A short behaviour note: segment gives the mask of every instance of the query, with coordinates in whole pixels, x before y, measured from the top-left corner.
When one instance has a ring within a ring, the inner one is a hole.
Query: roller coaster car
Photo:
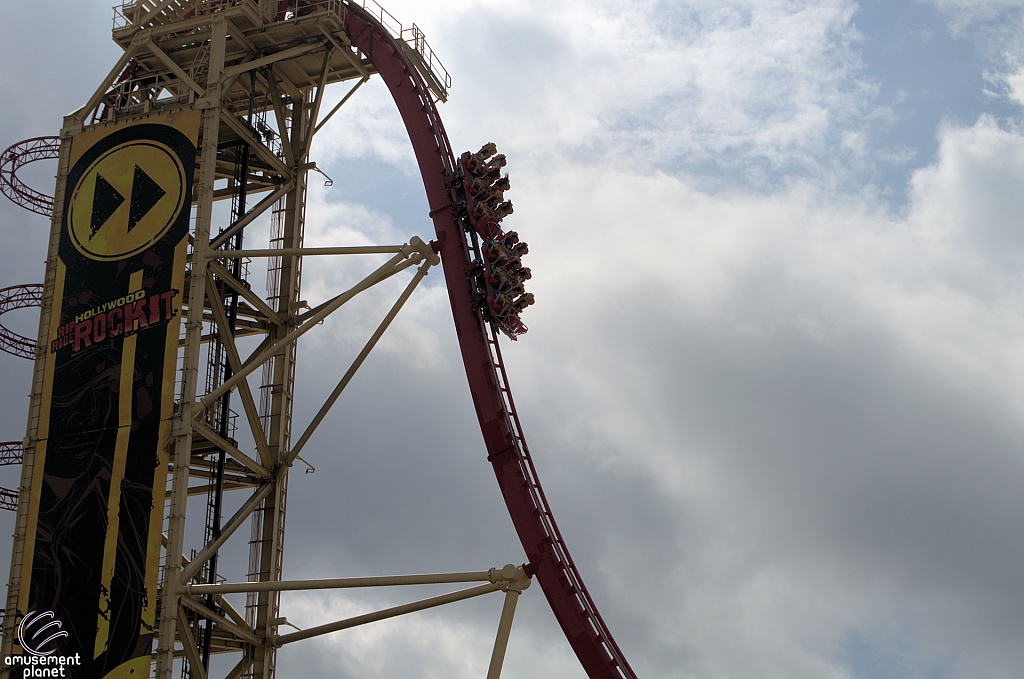
[[[504,155],[498,154],[495,144],[487,143],[477,153],[463,152],[455,171],[462,177],[456,184],[462,195],[457,204],[465,209],[464,216],[481,255],[478,266],[470,275],[475,282],[479,297],[478,309],[505,334],[513,340],[528,330],[519,316],[526,307],[534,303],[534,296],[526,292],[522,284],[532,276],[529,268],[522,266],[521,257],[528,253],[528,245],[520,240],[517,231],[503,232],[499,225],[502,219],[513,212],[512,203],[504,200],[504,193],[510,186],[508,175],[500,176],[501,169],[507,162]]]

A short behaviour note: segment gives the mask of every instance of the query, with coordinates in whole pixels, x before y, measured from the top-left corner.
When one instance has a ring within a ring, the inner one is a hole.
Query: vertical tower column
[[[211,41],[208,59],[208,82],[201,134],[196,202],[196,222],[194,236],[192,265],[188,279],[189,298],[186,322],[180,399],[174,419],[171,492],[167,526],[167,545],[160,597],[156,674],[157,679],[171,679],[178,605],[180,594],[179,577],[181,573],[188,491],[188,481],[193,433],[192,426],[199,379],[208,248],[210,239],[220,122],[220,83],[224,65],[227,24],[222,16],[215,15],[212,22]]]
[[[273,357],[270,383],[264,386],[270,390],[266,427],[271,458],[263,463],[276,471],[273,482],[274,488],[264,502],[260,513],[259,566],[258,581],[279,581],[282,574],[288,475],[290,465],[282,463],[290,448],[290,429],[294,391],[296,344],[291,342]],[[291,127],[289,137],[281,141],[290,145],[295,164],[292,169],[295,187],[286,195],[281,248],[301,248],[303,239],[306,191],[306,172],[302,167],[307,161],[307,137],[313,133],[308,92],[304,100],[294,101],[290,108]],[[301,273],[301,257],[286,256],[282,259],[277,292],[277,312],[284,318],[294,318],[299,312]],[[272,639],[276,633],[280,599],[280,592],[267,591],[258,593],[255,616],[255,629],[262,639]],[[275,674],[276,648],[269,644],[256,650],[251,676],[261,679],[271,679]],[[270,329],[270,341],[276,341],[291,331],[291,325]]]

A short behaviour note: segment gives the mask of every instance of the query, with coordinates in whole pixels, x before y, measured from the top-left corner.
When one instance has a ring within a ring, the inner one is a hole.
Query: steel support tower
[[[445,99],[451,81],[417,27],[406,28],[375,3],[351,0],[131,0],[115,8],[113,38],[124,52],[84,106],[66,117],[61,131],[48,263],[42,296],[40,357],[36,358],[1,655],[17,651],[16,632],[26,589],[22,571],[31,531],[30,510],[45,374],[41,355],[54,324],[56,248],[61,231],[72,139],[84,132],[178,112],[201,111],[171,438],[151,674],[158,679],[209,676],[211,655],[232,654],[237,658],[225,678],[274,678],[277,648],[303,639],[495,591],[507,593],[487,678],[498,678],[517,598],[536,574],[567,637],[591,678],[635,677],[608,632],[566,550],[536,476],[512,401],[494,327],[479,311],[466,271],[476,241],[469,237],[455,180],[456,164],[434,104]],[[423,277],[442,261],[470,383],[490,460],[530,562],[476,572],[287,582],[282,580],[288,474],[307,442]],[[305,248],[303,236],[311,144],[319,131],[368,79],[379,73],[388,84],[414,144],[438,240],[416,238],[402,244]],[[296,341],[356,295],[409,269],[413,276],[315,417],[301,432],[292,430]],[[280,591],[375,586],[478,582],[475,586],[397,607],[288,634],[281,630]],[[303,257],[378,256],[385,260],[359,283],[311,309],[301,295]],[[247,525],[251,536],[247,582],[225,583],[218,577],[220,548]],[[189,496],[207,497],[203,542],[193,548],[187,541],[186,521]],[[254,292],[243,263],[266,258],[270,285],[265,297]],[[246,229],[267,214],[271,219],[270,242],[253,248]],[[336,106],[325,111],[325,89],[345,81],[350,89]],[[227,516],[223,496],[236,491],[245,499]],[[243,611],[225,597],[242,592],[248,597]],[[241,439],[254,441],[254,450],[243,451]],[[258,394],[248,378],[261,374]]]

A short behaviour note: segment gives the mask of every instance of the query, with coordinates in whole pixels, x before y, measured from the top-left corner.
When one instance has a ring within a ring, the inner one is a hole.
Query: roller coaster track
[[[43,286],[39,284],[27,284],[0,289],[0,315],[15,309],[37,306],[41,306]],[[36,354],[36,342],[28,338],[15,333],[0,325],[0,350],[22,358],[34,359]],[[22,441],[0,442],[0,466],[21,464],[23,456]],[[18,504],[18,491],[0,487],[0,509],[16,511]]]
[[[0,191],[18,205],[43,216],[51,216],[53,208],[53,198],[28,186],[17,177],[17,172],[22,166],[35,161],[57,158],[59,150],[59,138],[52,136],[34,138],[18,142],[0,154]]]
[[[0,466],[13,465],[21,464],[23,456],[23,449],[21,441],[12,441],[8,442],[0,442]],[[5,488],[0,488],[0,509],[16,511],[18,502],[18,491]]]
[[[473,283],[470,276],[472,244],[464,227],[465,211],[455,170],[457,162],[430,92],[442,97],[450,82],[443,72],[439,88],[432,58],[425,65],[419,52],[383,24],[385,16],[359,0],[298,0],[299,12],[330,9],[342,20],[352,43],[371,61],[391,93],[408,132],[424,182],[465,369],[488,456],[513,523],[529,560],[525,571],[536,576],[554,614],[590,679],[635,679],[635,675],[598,612],[561,535],[536,472],[518,416],[500,350],[497,328],[473,305]],[[49,216],[53,199],[28,187],[15,176],[18,169],[26,163],[56,156],[57,138],[41,137],[16,144],[0,155],[0,191],[26,209]],[[42,286],[19,286],[0,290],[0,313],[20,303],[40,297]],[[20,356],[34,358],[35,342],[0,328],[0,348]],[[20,456],[21,443],[0,443],[0,462]],[[17,506],[17,492],[0,489],[0,507]],[[417,53],[422,63],[413,61]]]
[[[0,315],[16,309],[40,306],[42,302],[43,284],[25,284],[0,289]],[[0,350],[22,358],[35,359],[37,346],[35,340],[15,333],[0,324]]]
[[[412,143],[424,183],[437,238],[454,319],[470,389],[490,461],[510,515],[529,560],[528,571],[535,574],[556,617],[590,679],[632,679],[636,676],[612,637],[589,594],[561,536],[539,480],[517,415],[498,342],[498,330],[473,307],[471,279],[467,276],[471,250],[461,219],[460,199],[456,191],[455,157],[425,80],[398,41],[374,16],[354,2],[345,2],[343,19],[352,42],[369,58],[388,87],[399,110]]]

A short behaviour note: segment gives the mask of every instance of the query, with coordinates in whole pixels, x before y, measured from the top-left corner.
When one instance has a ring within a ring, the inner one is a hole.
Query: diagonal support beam
[[[426,261],[420,268],[351,365],[297,442],[285,457],[285,464],[291,464],[301,451],[328,413],[384,333],[393,321],[418,285],[426,275],[431,265],[431,261]]]
[[[371,287],[385,278],[420,262],[424,256],[420,253],[415,252],[408,255],[401,253],[391,259],[349,290],[337,296],[320,311],[311,317],[299,327],[266,349],[254,359],[250,359],[241,369],[214,391],[198,401],[194,416],[198,418],[224,394],[233,389],[236,385],[264,363],[318,324],[322,320],[360,293]],[[402,261],[407,255],[409,259]]]
[[[193,424],[195,430],[199,432],[203,437],[225,452],[252,472],[261,478],[268,479],[272,476],[270,472],[260,464],[244,453],[231,443],[223,438],[201,420],[196,420]]]
[[[75,112],[74,117],[79,123],[83,122],[88,114],[93,111],[110,89],[112,83],[121,73],[140,48],[139,46],[133,44],[125,51],[94,93],[85,106]]]
[[[281,137],[282,143],[282,147],[285,153],[287,163],[289,167],[293,167],[297,164],[294,155],[292,147],[287,132],[288,131],[286,114],[282,100],[277,87],[277,76],[272,67],[267,74],[267,81],[268,89],[273,105],[278,128],[278,132]]]
[[[350,90],[336,106],[317,124],[314,130],[314,134],[320,131],[320,130],[334,115],[355,93],[362,85],[368,81],[368,76],[365,76],[350,89]]]
[[[319,48],[323,48],[322,42],[314,42],[287,49],[244,63],[238,64],[225,68],[223,72],[223,78],[229,78],[256,68],[260,68],[279,61],[296,57]]]
[[[225,244],[239,231],[245,228],[294,188],[294,181],[288,181],[262,200],[244,215],[211,241],[210,250],[217,250]]]
[[[241,626],[248,626],[243,615],[233,607],[229,601],[223,595],[216,595],[215,598],[219,607],[223,609],[230,619]]]
[[[328,40],[345,55],[347,59],[366,81],[371,75],[368,71],[352,53],[350,49],[350,44],[344,44],[321,24],[317,24],[320,30]]]
[[[196,674],[197,679],[208,679],[202,661],[198,654],[196,641],[185,615],[183,608],[179,605],[177,613],[177,629],[179,638],[184,648],[185,657],[189,660],[190,669]]]
[[[226,23],[229,32],[230,38],[238,42],[247,50],[252,53],[256,52],[256,46],[235,23],[228,19]]]
[[[198,85],[183,69],[151,40],[148,40],[145,44],[147,48],[185,84],[189,87],[201,97],[206,95],[206,90]]]
[[[267,163],[282,176],[289,180],[292,178],[292,172],[252,131],[246,124],[241,121],[233,114],[225,112],[221,118],[234,131]]]
[[[279,647],[286,644],[394,617],[475,597],[502,590],[502,584],[485,584],[403,605],[315,627],[281,636],[276,636],[273,641],[275,646]]]
[[[281,326],[285,325],[284,319],[275,311],[260,297],[232,276],[226,268],[215,261],[211,261],[209,265],[209,270],[214,273],[224,282],[237,292],[276,325]]]
[[[324,58],[319,78],[317,84],[317,91],[313,106],[310,112],[308,125],[304,133],[302,157],[304,158],[308,157],[311,147],[313,139],[317,130],[316,124],[318,119],[324,96],[326,81],[330,71],[329,67],[332,54],[334,49],[333,45],[328,45]]]
[[[241,627],[202,604],[187,596],[183,596],[180,600],[181,605],[190,608],[208,620],[213,621],[239,638],[255,645],[262,645],[261,641],[252,630],[247,627]]]
[[[179,585],[187,584],[191,579],[211,557],[258,507],[273,489],[276,484],[272,481],[267,481],[240,507],[227,523],[222,527],[220,535],[205,546],[192,560],[186,567],[182,568],[179,578]]]
[[[142,17],[133,22],[140,28],[145,26],[175,1],[173,0],[162,0],[150,11]],[[141,2],[140,4],[140,10],[141,8]]]
[[[253,660],[248,654],[244,654],[243,657],[230,672],[226,675],[225,679],[238,679],[251,667]]]
[[[501,615],[486,679],[500,679],[501,670],[506,652],[518,599],[521,593],[511,588],[506,591],[506,595]]]
[[[241,371],[241,363],[234,340],[234,336],[226,331],[229,325],[222,300],[213,281],[212,271],[207,271],[207,293],[210,297],[211,305],[222,344],[225,348],[232,372]],[[247,380],[243,380],[240,384],[239,390],[251,432],[255,440],[260,459],[264,461],[272,459],[260,417]],[[225,270],[226,278],[222,276],[222,280],[238,282],[230,273]]]

